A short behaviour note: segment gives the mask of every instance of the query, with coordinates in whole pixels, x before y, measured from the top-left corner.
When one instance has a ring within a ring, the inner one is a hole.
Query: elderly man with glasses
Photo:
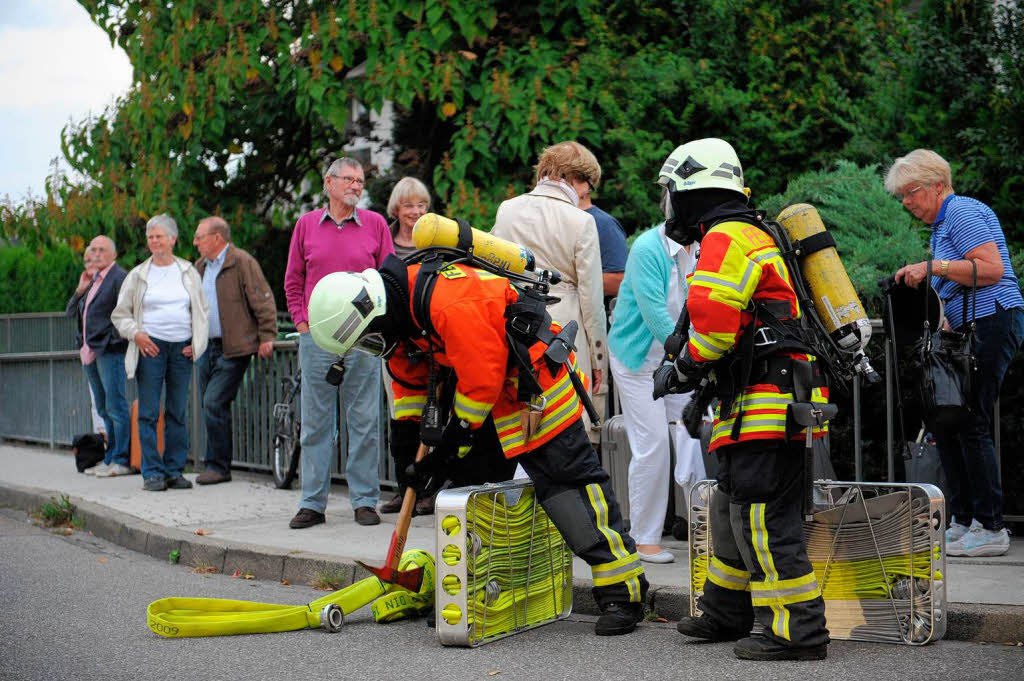
[[[231,406],[254,353],[265,359],[271,356],[276,335],[276,305],[268,283],[257,261],[247,252],[230,243],[230,227],[222,217],[212,216],[200,220],[192,240],[200,255],[194,266],[202,277],[202,288],[209,305],[209,348],[200,358],[197,364],[200,395],[207,431],[207,446],[204,471],[195,479],[200,486],[231,481],[231,461],[233,452]]]
[[[333,272],[356,272],[379,267],[394,250],[391,234],[383,215],[356,207],[366,183],[361,163],[351,158],[339,158],[332,163],[325,174],[324,187],[329,206],[303,214],[297,222],[291,240],[284,286],[288,309],[299,333],[299,358],[301,371],[301,475],[302,495],[299,510],[289,524],[292,529],[302,529],[325,522],[325,512],[330,485],[330,470],[335,451],[333,445],[337,419],[335,404],[336,388],[325,381],[327,370],[338,358],[316,346],[309,334],[308,302],[313,288],[322,277]],[[362,525],[374,525],[380,522],[376,509],[379,493],[378,459],[381,441],[381,366],[379,360],[362,353],[352,353],[344,358],[345,373],[341,385],[341,398],[347,429],[347,454],[346,475],[356,522]]]

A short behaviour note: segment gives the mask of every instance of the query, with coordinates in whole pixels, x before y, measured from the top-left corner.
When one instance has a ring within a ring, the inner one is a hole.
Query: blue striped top
[[[995,242],[1001,257],[1004,271],[1001,280],[991,285],[978,288],[976,319],[995,314],[997,300],[1004,309],[1024,306],[1017,278],[1013,271],[1005,238],[997,216],[987,205],[976,199],[953,194],[945,199],[933,224],[930,243],[934,260],[963,260],[966,253],[988,242]],[[947,279],[934,276],[931,284],[943,301],[945,316],[952,328],[959,328],[963,319],[963,292],[966,288],[970,301],[970,286],[966,287]],[[972,311],[969,307],[966,319],[971,320]]]

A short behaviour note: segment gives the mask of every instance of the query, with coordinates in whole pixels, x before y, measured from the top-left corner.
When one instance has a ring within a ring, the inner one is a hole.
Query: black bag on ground
[[[94,433],[86,433],[75,437],[72,443],[75,457],[76,469],[81,473],[103,461],[105,454],[105,442],[102,436]]]
[[[905,481],[909,483],[925,483],[935,485],[945,492],[947,488],[946,478],[937,446],[932,438],[922,431],[916,441],[907,442],[904,454],[904,462]]]
[[[976,310],[972,310],[971,321],[967,321],[968,296],[965,288],[963,296],[963,321],[959,331],[940,330],[933,332],[926,331],[920,342],[921,373],[920,388],[926,429],[934,433],[948,433],[960,429],[968,423],[972,417],[973,375],[976,365],[974,354],[975,336],[975,316]],[[973,269],[972,302],[976,306],[976,290],[977,266],[971,261]],[[931,267],[929,262],[926,281],[930,281]]]

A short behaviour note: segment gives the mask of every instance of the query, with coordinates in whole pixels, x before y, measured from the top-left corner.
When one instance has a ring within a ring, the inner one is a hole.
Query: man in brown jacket
[[[231,479],[232,440],[231,405],[254,352],[264,359],[271,357],[277,332],[275,302],[268,283],[259,265],[251,255],[230,243],[230,228],[223,218],[214,216],[200,220],[193,241],[201,256],[194,264],[203,278],[203,292],[209,304],[209,346],[198,362],[198,382],[207,430],[206,470],[198,476],[197,481],[201,485],[225,482]]]

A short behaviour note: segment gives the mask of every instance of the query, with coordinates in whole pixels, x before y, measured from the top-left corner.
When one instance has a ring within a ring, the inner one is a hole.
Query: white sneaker
[[[973,520],[970,527],[959,524],[954,518],[950,523],[948,528],[945,533],[945,540],[947,547],[951,544],[958,541],[971,529],[978,524],[976,520]]]
[[[1006,528],[996,531],[988,530],[979,525],[973,526],[959,541],[947,546],[947,556],[989,557],[1004,555],[1009,550],[1009,534]]]
[[[84,471],[85,474],[94,476],[99,474],[104,476],[109,467],[106,463],[100,463],[95,466],[88,468]]]
[[[134,474],[134,470],[128,466],[115,463],[107,466],[105,470],[95,473],[96,477],[113,477]]]

